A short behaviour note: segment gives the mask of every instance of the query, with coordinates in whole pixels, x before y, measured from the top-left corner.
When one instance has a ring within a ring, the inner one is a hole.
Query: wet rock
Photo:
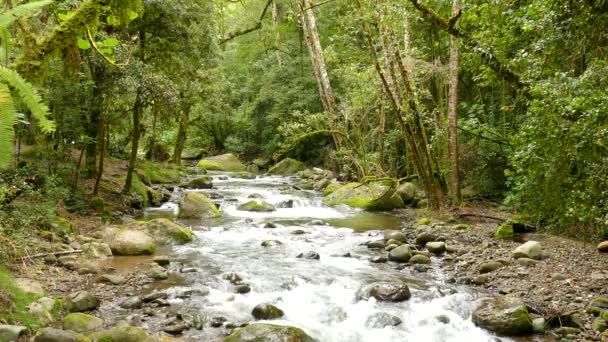
[[[403,242],[393,239],[388,240],[385,244],[385,245],[389,246],[390,245],[394,245],[399,246],[403,244]]]
[[[252,200],[238,206],[237,210],[241,211],[258,212],[271,212],[276,210],[275,207],[268,203],[264,201],[260,201]]]
[[[399,317],[388,314],[389,313],[380,312],[370,316],[366,321],[366,327],[376,329],[382,329],[386,327],[395,326],[401,325],[402,321]]]
[[[383,184],[378,182],[368,184],[354,183],[347,184],[337,189],[332,193],[323,199],[323,204],[330,206],[335,206],[344,204],[355,208],[359,208],[370,211],[386,210],[390,210],[403,207],[404,203],[400,196]],[[378,199],[378,194],[386,194]]]
[[[377,257],[372,257],[368,260],[372,263],[386,263],[388,260],[388,258],[383,256],[375,256]]]
[[[273,166],[268,170],[268,174],[275,175],[293,175],[305,169],[305,165],[301,162],[297,160],[291,158],[287,158],[282,160]]]
[[[280,208],[294,208],[294,200],[290,200],[283,201],[278,204],[277,207]]]
[[[299,235],[306,234],[306,231],[300,229],[297,229],[292,231],[291,230],[290,234],[295,235]]]
[[[213,317],[212,318],[210,324],[210,325],[215,328],[220,327],[228,320],[225,317],[217,316]]]
[[[211,189],[213,186],[212,179],[210,176],[202,175],[204,176],[200,176],[193,178],[187,182],[180,185],[180,187],[184,188],[185,189]]]
[[[601,253],[607,253],[608,251],[608,241],[604,241],[599,244],[598,243],[597,250]]]
[[[99,299],[92,294],[86,291],[78,291],[68,295],[66,299],[66,303],[67,307],[70,312],[83,312],[96,309],[100,305]]]
[[[236,284],[242,281],[243,280],[241,276],[236,273],[232,272],[231,272],[223,275],[222,278],[229,281],[230,283],[235,284]]]
[[[249,195],[248,194],[247,198],[254,199],[262,199],[264,198],[261,194],[257,193],[253,193]]]
[[[383,240],[379,240],[377,241],[371,241],[367,243],[367,247],[371,249],[382,249],[386,246],[385,245]]]
[[[416,272],[423,273],[428,272],[431,268],[432,267],[422,264],[416,264],[415,266],[414,264],[414,269]]]
[[[402,199],[404,203],[408,204],[413,203],[416,197],[416,193],[417,189],[415,184],[410,182],[406,182],[401,184],[400,184],[396,191],[396,192]]]
[[[179,335],[183,333],[183,331],[190,329],[190,327],[187,323],[183,322],[175,321],[177,322],[172,322],[164,326],[163,331],[169,334],[174,335]]]
[[[405,234],[400,231],[396,230],[385,230],[383,234],[385,242],[386,240],[388,245],[389,244],[391,243],[389,241],[393,240],[398,241],[404,244],[407,240]]]
[[[572,327],[560,327],[553,330],[552,331],[555,335],[560,336],[566,337],[572,335],[577,335],[580,333],[580,329]]]
[[[421,232],[416,236],[415,241],[416,245],[420,246],[424,246],[429,242],[436,241],[437,237],[436,235],[431,232],[428,232],[424,231],[422,232]]]
[[[444,253],[446,250],[446,246],[445,242],[427,242],[426,245],[427,250],[431,253],[436,255],[440,255]]]
[[[478,285],[478,286],[486,284],[489,280],[488,276],[486,275],[478,275],[480,276],[475,276],[469,280],[470,283],[474,285]]]
[[[44,327],[47,326],[54,321],[52,316],[50,312],[52,307],[50,308],[46,307],[42,304],[38,302],[34,302],[29,305],[28,308],[29,317],[37,322],[39,325]]]
[[[262,320],[267,320],[280,318],[284,316],[284,312],[277,307],[271,304],[266,303],[262,303],[255,306],[252,312],[252,316],[257,319]]]
[[[41,284],[37,281],[32,279],[26,278],[14,278],[13,285],[19,289],[27,294],[30,294],[38,297],[43,296],[45,292]]]
[[[412,256],[409,261],[410,264],[431,264],[431,261],[429,257],[421,254],[417,254]]]
[[[0,325],[0,341],[17,341],[19,337],[27,331],[27,327],[23,326],[9,325]]]
[[[361,300],[367,300],[372,297],[379,301],[397,302],[401,302],[409,299],[411,296],[410,290],[406,284],[400,284],[394,283],[382,282],[380,283],[375,283],[365,286],[359,290],[357,297]]]
[[[147,272],[148,277],[155,280],[163,280],[168,279],[169,275],[166,269],[156,264],[153,264]]]
[[[390,244],[385,247],[385,250],[390,252],[391,251],[396,248],[400,246],[401,245],[395,244]]]
[[[470,228],[470,225],[461,223],[462,224],[457,224],[452,226],[451,229],[456,230],[466,230]]]
[[[590,305],[591,307],[595,307],[603,309],[608,309],[608,298],[604,297],[597,297],[592,301]]]
[[[311,251],[304,253],[297,254],[296,258],[301,258],[313,260],[318,260],[320,259],[320,255],[317,252]]]
[[[156,291],[143,296],[142,298],[143,302],[152,302],[159,299],[166,299],[168,298],[168,294],[166,292],[160,291]]]
[[[223,341],[226,342],[255,342],[259,341],[276,342],[282,341],[305,342],[315,342],[315,340],[309,336],[301,329],[289,326],[285,326],[270,324],[263,324],[257,323],[255,324],[250,324],[242,328],[236,330]]]
[[[516,248],[513,252],[513,256],[515,259],[524,258],[539,260],[542,258],[542,248],[540,243],[536,241],[529,241]]]
[[[533,331],[536,333],[543,333],[545,330],[546,324],[546,320],[542,317],[537,317],[533,319],[532,318]]]
[[[263,228],[269,229],[273,229],[277,228],[277,225],[271,222],[266,223],[263,227]]]
[[[243,284],[238,284],[240,285],[236,285],[234,289],[236,293],[241,294],[245,294],[250,292],[251,291],[251,287],[249,285]]]
[[[192,267],[182,267],[184,268],[180,268],[180,273],[195,273],[199,272],[199,269]]]
[[[83,334],[88,334],[97,330],[101,328],[103,324],[103,320],[94,316],[86,314],[80,313],[71,313],[66,316],[63,321],[63,329],[72,331]]]
[[[142,299],[141,298],[137,296],[133,296],[126,299],[122,301],[119,305],[121,308],[128,309],[138,309],[142,307],[143,303]]]
[[[501,263],[496,261],[492,261],[488,262],[485,262],[479,265],[479,272],[480,274],[489,273],[494,271],[505,266]]]
[[[82,247],[83,256],[90,259],[104,259],[112,256],[112,252],[110,246],[106,243],[94,242],[85,243]]]
[[[264,247],[279,246],[283,244],[281,241],[277,240],[264,240],[261,244],[262,247]]]
[[[126,278],[124,276],[118,275],[106,274],[105,274],[98,276],[96,281],[100,283],[103,283],[115,285],[121,285],[125,283],[126,282]]]
[[[313,189],[317,191],[320,191],[324,189],[330,185],[331,184],[331,180],[327,178],[322,178],[324,179],[319,180],[313,185]]]
[[[221,171],[238,172],[245,171],[246,167],[237,157],[230,153],[206,158],[199,161],[200,162],[196,165],[200,168],[207,170]]]
[[[161,266],[166,266],[170,264],[171,262],[170,258],[168,256],[162,255],[160,256],[155,256],[153,259],[153,261],[157,264]]]
[[[156,248],[153,237],[143,231],[131,229],[108,228],[104,232],[104,241],[108,244],[115,255],[134,255],[153,254]]]
[[[194,296],[205,296],[209,294],[210,290],[207,288],[198,288],[196,289],[187,289],[180,292],[177,296],[179,298],[190,298]]]
[[[220,217],[221,215],[216,205],[208,198],[204,194],[195,192],[187,192],[182,201],[179,202],[179,212],[178,217],[181,219],[198,219]]]
[[[318,225],[323,226],[327,224],[324,221],[320,220],[316,219],[318,220],[312,220],[310,223],[310,225]]]
[[[540,261],[536,260],[527,258],[520,258],[515,260],[515,264],[520,266],[529,267],[535,266]]]
[[[496,333],[509,336],[527,334],[533,332],[533,325],[526,306],[521,300],[515,297],[507,296],[502,296],[484,300],[474,311],[472,315],[472,319],[475,324],[481,327]]]
[[[234,178],[245,179],[253,180],[251,179],[256,179],[257,177],[254,173],[246,171],[242,171],[244,172],[236,172],[232,174],[233,179]]]
[[[151,304],[157,307],[169,307],[171,304],[165,299],[160,298],[152,301]]]
[[[79,274],[96,274],[101,273],[101,266],[98,262],[89,260],[84,260],[77,264],[76,267]]]
[[[164,218],[158,218],[147,221],[139,221],[131,223],[126,227],[141,230],[143,230],[153,237],[155,243],[160,244],[170,244],[168,243],[184,244],[193,241],[193,234],[191,230],[175,223],[168,219]]]
[[[592,329],[598,332],[603,332],[607,330],[608,328],[608,323],[605,319],[600,317],[596,317],[593,321],[592,325]]]
[[[412,253],[410,247],[406,245],[402,245],[391,250],[389,253],[388,259],[392,261],[403,263],[405,263],[409,261],[412,256]]]
[[[59,329],[51,328],[45,328],[40,330],[37,336],[32,340],[35,342],[88,342],[92,340],[87,337],[74,331],[68,331]]]
[[[150,341],[150,338],[144,330],[140,328],[127,325],[122,325],[124,326],[119,326],[112,329],[97,332],[91,335],[90,336],[93,341],[110,341],[117,342],[115,341],[126,342],[146,342]]]

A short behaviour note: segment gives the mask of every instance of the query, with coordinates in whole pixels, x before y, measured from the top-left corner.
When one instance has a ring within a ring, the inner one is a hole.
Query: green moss
[[[201,218],[220,217],[221,214],[213,202],[208,198],[204,194],[195,192],[188,192],[185,196],[183,201],[179,202],[179,213],[178,217],[183,219],[194,218]]]
[[[191,230],[181,226],[165,218],[160,218],[147,221],[138,221],[128,225],[139,229],[143,228],[149,234],[159,243],[165,243],[174,242],[179,244],[183,244],[193,240],[193,234]]]
[[[63,323],[63,329],[68,330],[74,331],[80,333],[89,333],[100,328],[104,322],[102,320],[94,316],[82,313],[70,313],[64,318]]]
[[[142,201],[142,205],[145,207],[149,205],[149,201],[145,185],[138,176],[134,172],[132,182],[132,188],[131,193],[132,195],[137,197]]]
[[[223,341],[226,342],[254,342],[277,341],[306,342],[314,342],[315,340],[310,337],[301,329],[289,326],[284,326],[268,324],[255,323],[236,330]]]
[[[225,155],[220,155],[206,158],[199,161],[198,166],[199,168],[203,168],[207,170],[224,171],[229,171],[234,172],[245,171],[246,167],[237,157],[232,154],[223,154]]]
[[[324,196],[328,196],[334,192],[343,185],[343,184],[336,182],[332,182],[325,188],[324,192]]]
[[[11,273],[4,268],[0,266],[0,319],[11,324],[21,324],[26,326],[29,328],[35,328],[40,327],[38,323],[29,313],[28,306],[38,298],[36,295],[26,293],[17,287],[14,283]],[[10,302],[5,303],[6,299]]]
[[[340,187],[323,199],[324,205],[333,206],[344,204],[355,208],[359,208],[371,211],[384,210],[389,210],[404,207],[403,199],[395,193],[386,193],[387,189],[385,185],[378,183],[373,183],[366,185],[359,183],[349,183]]]
[[[196,165],[200,168],[207,170],[213,170],[211,171],[217,170],[221,171],[222,169],[218,163],[206,160],[202,159],[204,160],[199,161],[198,165]]]
[[[585,310],[586,313],[592,315],[596,316],[600,316],[602,313],[602,309],[601,309],[597,307],[587,307]],[[607,316],[608,318],[608,315]]]
[[[497,230],[496,229],[495,238],[497,239],[508,240],[512,240],[514,237],[514,230],[512,225],[510,224],[504,224],[500,226],[499,226]]]
[[[416,221],[416,225],[428,225],[432,222],[431,221],[429,218],[423,217],[425,218],[421,218]]]
[[[313,190],[314,188],[314,184],[312,182],[308,181],[301,181],[298,185],[301,189],[306,190]]]
[[[607,330],[608,328],[608,322],[604,319],[600,317],[596,317],[598,318],[595,318],[592,324],[592,329],[598,332],[603,332]]]
[[[256,175],[250,172],[237,172],[232,174],[232,177],[236,178],[247,179],[256,179]]]
[[[608,321],[608,311],[602,311],[600,314],[601,318],[602,318],[607,321]]]
[[[140,162],[138,169],[150,183],[155,184],[174,184],[179,183],[181,177],[181,173],[179,169],[171,165],[167,165],[165,164],[161,165],[156,163],[148,162]]]
[[[272,205],[268,203],[263,201],[258,201],[252,200],[240,205],[237,209],[241,211],[260,212],[271,212],[277,210]]]
[[[453,226],[452,225],[452,229],[457,230],[465,230],[470,228],[471,227],[467,224],[464,224],[460,223],[462,224],[457,224]]]
[[[532,330],[533,326],[527,309],[525,306],[521,306],[521,307],[511,313],[511,316],[514,320],[514,330],[518,332],[518,334],[524,334],[528,333]]]
[[[296,173],[305,169],[305,165],[301,162],[297,160],[290,158],[286,158],[276,164],[268,170],[268,174],[279,175],[291,175]]]
[[[140,342],[149,341],[150,338],[143,329],[137,327],[129,326],[123,326],[125,327],[120,327],[95,333],[89,336],[92,340],[100,342]]]

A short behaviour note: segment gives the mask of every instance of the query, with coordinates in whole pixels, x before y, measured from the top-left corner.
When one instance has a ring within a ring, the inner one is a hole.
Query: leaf
[[[104,48],[100,50],[104,55],[109,56],[107,55],[111,55],[113,54],[113,50],[110,48]]]
[[[0,27],[8,28],[14,21],[21,17],[29,17],[36,13],[36,11],[52,3],[52,0],[44,0],[42,1],[32,2],[17,6],[11,9],[0,14]]]
[[[120,19],[118,17],[111,15],[107,17],[106,22],[110,25],[115,26],[119,26],[120,24]]]
[[[82,39],[78,39],[78,47],[82,50],[87,50],[91,48],[91,44],[86,40]]]
[[[139,14],[137,12],[130,10],[129,11],[129,18],[131,21],[134,20],[139,17]]]
[[[119,45],[119,41],[117,39],[113,38],[103,39],[103,44],[108,47],[115,47]]]
[[[8,86],[4,84],[0,84],[0,169],[7,167],[11,161],[13,150],[14,129],[13,127],[17,122],[16,111],[10,93]]]

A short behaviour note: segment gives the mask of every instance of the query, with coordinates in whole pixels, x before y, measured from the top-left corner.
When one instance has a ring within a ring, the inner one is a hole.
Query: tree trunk
[[[175,144],[172,158],[172,162],[177,165],[181,165],[181,156],[183,151],[187,136],[187,132],[189,123],[189,117],[186,113],[184,118],[178,122],[179,126]]]
[[[98,196],[100,182],[103,174],[104,166],[104,159],[106,147],[105,138],[106,137],[105,130],[105,121],[103,116],[99,123],[100,129],[99,134],[97,139],[98,143],[99,151],[99,165],[97,170],[96,179],[93,191],[93,196]]]
[[[86,126],[86,133],[87,139],[84,170],[86,175],[94,177],[97,164],[97,140],[100,128],[101,106],[101,95],[98,90],[98,86],[94,84],[88,120]]]
[[[272,4],[272,23],[273,29],[275,33],[275,51],[278,65],[282,67],[283,63],[280,48],[280,32],[278,31],[279,21],[279,16],[277,2],[278,1],[274,0]]]
[[[450,43],[451,45],[449,71],[450,69],[450,83],[448,109],[448,150],[450,169],[450,187],[451,201],[453,206],[459,205],[461,201],[460,185],[459,178],[459,163],[458,140],[457,123],[458,115],[457,111],[458,97],[458,69],[459,55],[457,38],[450,35]],[[453,0],[453,15],[457,14],[459,10],[458,0]]]

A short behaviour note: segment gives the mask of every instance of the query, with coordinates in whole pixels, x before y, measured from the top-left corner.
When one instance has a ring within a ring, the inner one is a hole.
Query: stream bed
[[[371,263],[368,259],[383,253],[368,249],[363,243],[382,238],[383,229],[401,229],[402,218],[388,213],[368,213],[345,207],[332,208],[324,206],[320,193],[294,189],[295,178],[267,176],[251,180],[232,178],[230,174],[213,173],[214,189],[200,191],[209,195],[219,206],[223,216],[217,219],[180,221],[194,230],[196,238],[194,242],[173,248],[169,253],[174,262],[168,267],[179,279],[170,278],[166,284],[156,283],[149,289],[168,288],[170,307],[199,311],[209,320],[217,317],[239,324],[254,321],[250,311],[259,303],[272,303],[284,311],[284,317],[269,322],[299,327],[321,342],[439,341],[496,341],[500,339],[477,327],[471,321],[470,316],[478,297],[469,287],[448,284],[440,269],[441,259],[432,256],[432,268],[426,272],[418,272],[409,266],[399,270],[396,263]],[[408,283],[412,294],[411,300],[399,303],[379,302],[374,299],[358,301],[357,293],[362,286],[378,281]],[[206,327],[202,330],[189,329],[184,334],[200,341],[222,341],[228,329]],[[276,211],[264,213],[237,210],[238,205],[248,201],[257,197],[277,207]],[[177,189],[173,200],[158,209],[149,209],[145,215],[152,217],[176,210],[181,191]],[[234,286],[224,276],[231,272],[237,273],[251,289],[250,293],[238,294]],[[395,326],[380,327],[374,319],[382,313],[397,317],[403,322]],[[310,251],[320,254],[318,260],[296,257]],[[180,294],[192,289],[205,291],[183,299]],[[159,330],[157,321],[152,320],[147,323],[150,330]],[[185,267],[195,272],[179,273]],[[264,240],[270,246],[262,247]]]

